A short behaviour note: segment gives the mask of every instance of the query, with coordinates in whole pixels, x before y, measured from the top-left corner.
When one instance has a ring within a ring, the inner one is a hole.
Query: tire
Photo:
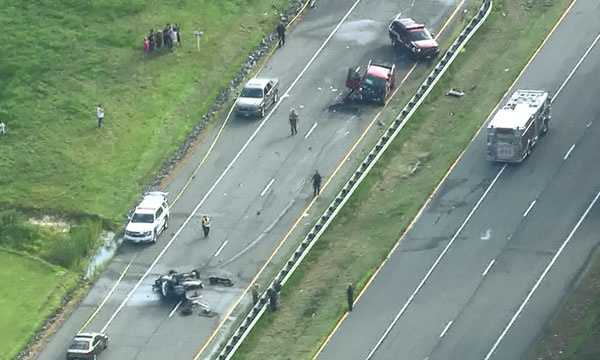
[[[152,244],[156,244],[157,242],[157,231],[155,231],[157,230],[153,231],[153,235],[152,240],[151,239]]]
[[[261,107],[259,114],[259,118],[262,118],[260,119],[264,118],[265,114],[265,108],[263,107]]]
[[[165,222],[163,226],[163,231],[168,229],[168,224],[169,218],[167,215],[165,218]]]

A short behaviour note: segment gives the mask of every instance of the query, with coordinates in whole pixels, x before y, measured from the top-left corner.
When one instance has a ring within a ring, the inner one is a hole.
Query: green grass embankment
[[[3,55],[0,59],[0,118],[8,124],[10,134],[0,140],[0,204],[6,208],[41,209],[76,214],[92,214],[111,220],[119,219],[166,158],[170,156],[213,102],[221,88],[225,87],[234,76],[249,53],[268,32],[272,31],[278,18],[275,9],[285,7],[289,0],[185,0],[176,2],[99,0],[93,1],[47,1],[43,4],[9,0],[3,2],[0,23],[19,36],[7,36],[2,45]],[[142,48],[143,39],[151,28],[163,28],[167,22],[181,24],[183,46],[144,58]],[[101,102],[106,112],[104,129],[96,129],[95,107]],[[193,33],[196,29],[205,32],[198,51]]]
[[[407,125],[310,253],[282,291],[280,312],[265,315],[237,352],[235,358],[242,360],[275,359],[310,359],[345,311],[345,286],[350,281],[362,286],[382,261],[449,168],[465,147],[555,23],[570,1],[566,0],[545,1],[497,0],[492,13],[486,23],[474,37],[421,107]],[[450,88],[464,89],[466,95],[461,98],[446,97],[443,93]],[[396,113],[386,112],[388,122]],[[482,150],[482,161],[486,161]]]
[[[0,263],[3,269],[0,273],[0,320],[0,359],[14,359],[17,354],[27,343],[36,330],[43,324],[49,314],[55,310],[60,304],[65,292],[72,288],[77,281],[77,276],[68,271],[27,255],[20,254],[0,248]]]

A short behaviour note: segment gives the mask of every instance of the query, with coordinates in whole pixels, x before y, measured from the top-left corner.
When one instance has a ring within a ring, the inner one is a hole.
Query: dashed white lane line
[[[272,115],[279,107],[285,95],[290,93],[300,80],[305,74],[342,25],[362,0],[356,0],[350,8],[337,24],[306,64],[288,88],[280,99],[271,109],[267,115],[260,123],[226,167],[191,212],[180,227],[157,255],[144,273],[133,287],[121,302],[102,328],[100,332],[105,333],[111,324],[155,267],[160,260],[176,240],[188,224],[215,189],[222,181],[248,147],[255,139]],[[209,342],[215,337],[214,333],[209,337]],[[202,351],[200,351],[194,358],[196,359]]]
[[[315,122],[310,129],[306,134],[304,137],[306,139],[308,138],[317,126],[318,124],[319,123]]]
[[[439,336],[439,338],[440,338],[444,337],[447,332],[451,326],[453,322],[454,321],[449,321]]]
[[[275,180],[275,178],[272,178],[260,194],[260,197],[262,197],[267,193],[274,182]]]
[[[227,245],[228,241],[227,239],[226,242],[225,240],[214,255],[214,257],[220,256],[219,255],[225,246]]]
[[[523,217],[526,217],[531,210],[534,206],[535,205],[537,200],[533,200],[527,209],[523,214]]]
[[[182,301],[179,301],[172,310],[169,314],[168,318],[171,318],[176,312],[179,307],[182,303]]]
[[[417,295],[428,280],[448,251],[477,210],[483,201],[487,196],[496,183],[499,178],[506,168],[506,165],[503,165],[485,191],[478,200],[456,232],[432,265],[400,310],[396,315],[383,334],[371,350],[365,359],[370,360],[374,355],[406,310],[414,300]]]
[[[482,274],[482,277],[485,277],[494,264],[495,263],[495,259],[492,259]]]
[[[568,151],[566,153],[563,158],[563,160],[567,160],[571,153],[575,147],[575,144],[572,144]]]
[[[573,228],[566,239],[546,267],[534,285],[531,289],[522,303],[493,345],[483,360],[488,360],[490,359],[500,343],[512,327],[517,318],[518,318],[529,301],[539,286],[553,266],[558,258],[562,253],[574,235],[597,201],[600,197],[600,192],[598,192],[593,199],[583,214]]]

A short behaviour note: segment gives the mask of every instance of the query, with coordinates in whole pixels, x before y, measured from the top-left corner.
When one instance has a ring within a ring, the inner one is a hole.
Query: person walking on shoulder
[[[96,111],[98,123],[98,128],[102,128],[103,127],[104,119],[104,110],[101,104],[98,104]]]
[[[289,119],[291,131],[291,136],[296,135],[297,133],[297,129],[298,115],[295,109],[296,108],[291,108],[289,116]]]
[[[204,236],[205,238],[209,235],[210,229],[210,220],[208,216],[204,215],[205,216],[202,216],[201,222]]]
[[[280,21],[276,29],[278,36],[279,41],[278,46],[280,48],[285,45],[285,34],[286,30],[285,26],[282,21]]]
[[[317,169],[312,177],[313,189],[313,197],[315,197],[319,195],[320,193],[322,178],[318,171]]]
[[[348,311],[351,312],[353,311],[354,295],[354,288],[352,283],[349,283],[349,284],[346,290],[347,300],[348,307]]]

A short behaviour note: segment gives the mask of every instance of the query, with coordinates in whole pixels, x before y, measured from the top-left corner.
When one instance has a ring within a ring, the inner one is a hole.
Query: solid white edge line
[[[356,0],[351,7],[338,23],[291,84],[280,99],[272,108],[245,143],[214,183],[204,195],[203,197],[170,240],[159,253],[151,264],[138,281],[115,310],[101,330],[104,334],[110,325],[145,279],[151,272],[158,262],[170,247],[206,200],[220,183],[249,145],[254,139],[280,105],[284,96],[290,92],[304,75],[334,35],[356,7],[362,0]]]
[[[583,55],[572,70],[571,71],[565,80],[554,95],[551,100],[553,103],[563,89],[570,80],[581,64],[585,59],[599,40],[600,40],[600,33],[599,33]]]
[[[485,277],[491,268],[494,264],[495,263],[495,259],[492,259],[482,274],[482,277]]]
[[[378,341],[365,359],[370,360],[381,345],[392,329],[414,299],[431,275],[460,234],[473,215],[496,183],[500,176],[507,167],[505,163],[498,172],[488,187],[474,206],[464,221],[440,254],[421,281],[392,321]]]
[[[179,301],[175,306],[170,313],[169,312],[168,318],[171,318],[175,313],[179,307],[182,303],[182,301]]]
[[[263,197],[268,191],[274,182],[275,180],[275,178],[272,178],[260,194],[260,197]]]
[[[304,137],[306,139],[310,136],[314,129],[317,127],[318,123],[316,122],[315,122],[310,129],[306,134]]]
[[[94,312],[90,315],[86,321],[82,326],[78,332],[82,332],[91,322],[97,315],[101,310],[108,300],[112,295],[124,277],[135,259],[137,258],[137,253],[129,262],[122,272],[117,280],[113,286],[104,298],[103,300]]]
[[[526,217],[534,206],[537,200],[533,200],[530,204],[526,211],[523,213],[523,217]]]
[[[227,239],[226,242],[225,240],[214,255],[214,257],[217,257],[221,252],[226,245],[227,245],[228,241]]]
[[[439,338],[443,338],[449,329],[453,322],[454,321],[449,321],[439,336]]]
[[[575,144],[572,144],[572,145],[564,156],[563,159],[563,160],[567,160],[571,153],[575,147]]]
[[[592,208],[600,197],[600,192],[598,192],[583,214],[578,221],[556,253],[546,267],[543,272],[527,295],[525,299],[495,342],[483,360],[489,360],[497,348],[500,343],[512,327],[517,318],[522,312],[525,307],[530,300],[532,296],[553,266],[580,226]]]

